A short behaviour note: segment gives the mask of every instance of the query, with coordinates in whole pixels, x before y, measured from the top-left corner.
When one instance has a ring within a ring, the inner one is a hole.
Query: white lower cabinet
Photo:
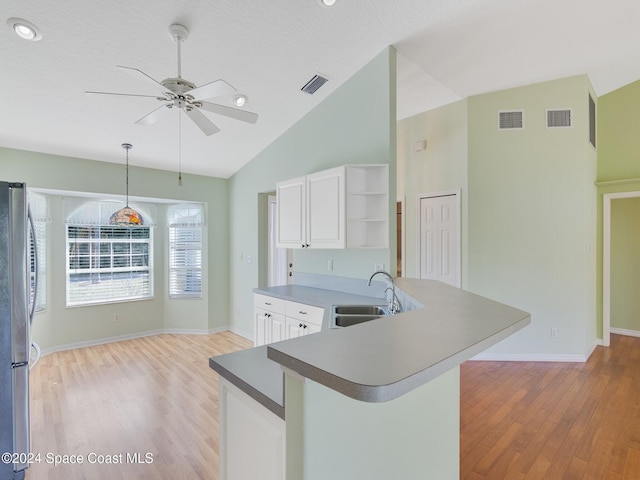
[[[287,301],[285,304],[285,325],[287,338],[294,338],[300,336],[319,332],[321,329],[322,321],[324,314],[324,309],[317,307],[295,302]]]
[[[259,294],[254,294],[254,342],[256,346],[263,345],[321,331],[324,309],[314,306],[280,299]]]
[[[284,314],[285,308],[285,302],[284,300],[259,294],[254,294],[254,345],[258,346],[279,341],[286,339],[285,318]]]
[[[247,480],[251,479],[270,480],[285,480],[285,421],[273,413],[233,385],[221,377],[219,381],[219,413],[220,431],[219,452],[221,480]]]

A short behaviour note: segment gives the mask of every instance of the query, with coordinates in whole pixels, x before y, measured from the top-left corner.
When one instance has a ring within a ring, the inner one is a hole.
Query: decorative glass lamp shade
[[[110,225],[125,226],[142,226],[144,222],[142,216],[136,211],[129,207],[128,203],[129,181],[129,151],[132,147],[132,144],[125,143],[121,145],[126,151],[126,206],[113,213],[110,217],[109,221]]]
[[[127,206],[113,213],[110,217],[109,222],[111,225],[124,226],[142,226],[144,222],[142,217],[139,213],[128,206]]]

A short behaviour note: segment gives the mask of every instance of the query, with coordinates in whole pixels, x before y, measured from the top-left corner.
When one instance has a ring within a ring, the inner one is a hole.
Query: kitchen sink
[[[385,307],[378,305],[337,305],[339,306],[334,306],[332,327],[347,327],[361,323],[367,322],[390,314]]]
[[[335,327],[347,327],[361,323],[367,322],[381,317],[381,315],[377,315],[349,314],[339,314],[335,316]]]
[[[387,311],[383,307],[375,305],[350,305],[346,306],[336,306],[334,310],[337,315],[376,315],[378,316],[387,315]]]

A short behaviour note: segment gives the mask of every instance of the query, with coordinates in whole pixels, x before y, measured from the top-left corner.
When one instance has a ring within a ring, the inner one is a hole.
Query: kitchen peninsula
[[[396,287],[404,300],[410,299],[419,308],[345,328],[327,328],[326,322],[318,333],[210,359],[210,366],[221,375],[220,408],[221,479],[241,478],[238,472],[246,475],[236,446],[239,439],[245,444],[252,436],[272,448],[246,452],[245,464],[256,455],[265,465],[260,472],[262,478],[294,479],[417,478],[457,479],[459,470],[459,365],[530,323],[528,313],[436,281],[397,278]],[[278,287],[259,290],[264,294],[278,296]],[[305,300],[290,296],[295,288],[281,296],[287,300]],[[237,443],[235,447],[225,444],[226,440]],[[239,427],[231,419],[241,419]],[[322,294],[331,297],[325,289]]]

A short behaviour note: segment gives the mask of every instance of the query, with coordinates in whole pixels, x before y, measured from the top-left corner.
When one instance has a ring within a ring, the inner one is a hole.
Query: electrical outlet
[[[558,336],[558,332],[557,328],[553,327],[551,329],[551,338],[557,338]]]
[[[328,260],[327,266],[327,270],[329,271],[333,271],[333,260]]]
[[[379,271],[383,271],[384,269],[384,264],[375,264],[374,269],[376,272]]]
[[[114,323],[119,323],[120,319],[119,314],[114,314]]]

